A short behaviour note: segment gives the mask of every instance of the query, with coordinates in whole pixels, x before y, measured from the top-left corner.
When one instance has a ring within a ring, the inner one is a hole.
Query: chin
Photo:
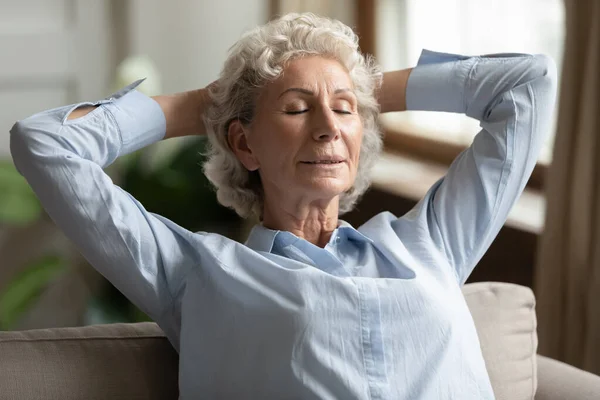
[[[333,179],[329,179],[325,180],[319,179],[319,180],[310,182],[310,184],[301,186],[307,191],[319,198],[332,198],[340,195],[352,187],[352,183],[345,180]]]

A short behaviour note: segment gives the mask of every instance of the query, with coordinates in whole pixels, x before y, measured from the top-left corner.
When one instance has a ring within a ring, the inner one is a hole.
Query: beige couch
[[[178,395],[178,356],[158,326],[152,323],[100,325],[72,328],[60,328],[14,332],[0,332],[0,399],[45,399],[49,400],[94,399],[128,400],[141,399],[176,399]],[[463,292],[476,324],[489,375],[498,400],[518,400],[522,399],[557,400],[600,399],[600,377],[536,354],[537,346],[535,300],[531,289],[512,284],[488,282],[464,285]]]

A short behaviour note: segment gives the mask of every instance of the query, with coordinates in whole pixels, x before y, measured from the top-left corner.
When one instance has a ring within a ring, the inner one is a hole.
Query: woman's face
[[[246,130],[247,152],[236,153],[249,170],[259,170],[266,198],[292,195],[309,201],[328,200],[344,192],[353,185],[356,175],[363,132],[363,126],[358,111],[357,99],[353,91],[352,81],[344,67],[337,61],[316,56],[294,59],[287,65],[279,78],[265,86],[257,102],[254,120]]]

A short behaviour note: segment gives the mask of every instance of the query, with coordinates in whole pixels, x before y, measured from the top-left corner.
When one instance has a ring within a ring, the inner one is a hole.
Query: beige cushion
[[[0,332],[0,398],[27,400],[32,399],[62,400],[93,399],[178,399],[178,355],[157,325],[152,323],[100,325],[72,328],[60,328],[13,332]],[[517,285],[502,283],[478,283],[465,285],[463,292],[476,324],[484,357],[497,400],[513,400],[532,399],[536,386],[536,361],[537,337],[535,331],[534,297],[530,289]]]
[[[533,400],[537,386],[537,366],[536,362],[537,342],[537,322],[535,312],[535,298],[532,290],[526,287],[513,284],[496,282],[485,282],[465,285],[462,290],[475,322],[486,365],[497,400]]]
[[[157,325],[153,323],[134,324],[117,324],[90,326],[75,328],[60,328],[13,332],[0,332],[0,399],[41,400],[91,400],[178,399],[178,355]]]
[[[570,365],[538,354],[537,358],[538,372],[538,386],[535,398],[537,400],[596,400],[600,399],[600,376],[598,376]]]

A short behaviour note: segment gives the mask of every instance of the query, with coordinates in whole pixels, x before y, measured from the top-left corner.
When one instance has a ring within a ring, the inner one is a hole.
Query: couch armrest
[[[538,354],[537,361],[538,385],[535,400],[595,400],[600,399],[600,377],[567,364]]]

